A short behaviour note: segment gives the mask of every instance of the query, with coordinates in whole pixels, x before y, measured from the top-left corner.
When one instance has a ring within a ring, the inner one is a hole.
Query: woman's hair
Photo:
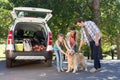
[[[74,26],[72,26],[71,25],[70,30],[76,30]]]
[[[74,26],[70,27],[70,30],[73,30],[75,31],[74,36],[74,41],[76,38],[76,33],[75,29],[76,30]]]

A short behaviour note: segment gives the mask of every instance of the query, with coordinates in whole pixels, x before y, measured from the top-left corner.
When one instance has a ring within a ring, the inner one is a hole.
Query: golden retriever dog
[[[73,74],[74,72],[75,74],[78,69],[78,66],[82,67],[79,69],[81,70],[85,69],[86,72],[87,70],[87,65],[85,59],[85,57],[80,53],[76,53],[73,51],[67,51],[68,57],[67,56],[68,60],[68,68],[66,72],[69,72],[73,70]]]

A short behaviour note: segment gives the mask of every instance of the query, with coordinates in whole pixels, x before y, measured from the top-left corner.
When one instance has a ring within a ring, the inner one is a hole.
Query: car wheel
[[[7,68],[11,68],[12,66],[12,61],[14,60],[10,59],[6,59],[6,66]]]
[[[50,67],[52,64],[52,59],[49,59],[45,61],[45,65],[48,67]]]

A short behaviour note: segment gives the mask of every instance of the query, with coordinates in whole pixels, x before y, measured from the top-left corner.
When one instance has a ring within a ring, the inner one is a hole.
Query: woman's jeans
[[[63,59],[62,54],[59,50],[55,50],[56,58],[57,69],[59,70],[62,69],[62,68],[63,64],[62,66],[63,62],[62,59],[63,61],[62,57]]]
[[[77,45],[74,45],[74,48],[73,48],[76,53],[77,51]]]

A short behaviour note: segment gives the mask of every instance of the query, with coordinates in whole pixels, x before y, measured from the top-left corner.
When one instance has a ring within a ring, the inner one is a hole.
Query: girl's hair
[[[65,36],[61,33],[58,34],[58,39],[59,37],[63,37]],[[62,41],[62,46],[64,44]]]
[[[61,32],[60,34],[59,32],[58,37],[64,37],[64,36]]]

